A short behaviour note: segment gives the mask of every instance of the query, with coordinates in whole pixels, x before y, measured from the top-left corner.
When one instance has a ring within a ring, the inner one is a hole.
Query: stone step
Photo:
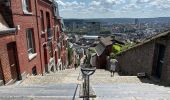
[[[149,84],[130,84],[126,83],[116,84],[112,83],[114,84],[103,84],[93,85],[93,87],[96,93],[97,97],[95,100],[169,100],[170,96],[170,87],[158,86],[159,85]]]
[[[8,86],[0,87],[0,100],[73,100],[74,97],[75,99],[76,100],[82,100],[80,99],[79,98],[79,94],[78,96],[77,90],[79,90],[77,84],[52,84],[44,85],[40,85],[36,84],[38,85],[22,86],[14,86],[16,87]]]

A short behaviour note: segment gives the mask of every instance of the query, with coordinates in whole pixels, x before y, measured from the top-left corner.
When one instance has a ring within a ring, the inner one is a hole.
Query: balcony
[[[48,40],[47,38],[48,41],[52,40],[53,36],[53,30],[51,28],[47,28],[47,36]]]

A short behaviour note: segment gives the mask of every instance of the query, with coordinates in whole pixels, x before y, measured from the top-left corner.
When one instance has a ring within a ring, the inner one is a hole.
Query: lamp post
[[[93,68],[85,68],[88,66],[85,66],[81,68],[81,71],[83,74],[84,77],[85,75],[84,80],[83,87],[84,91],[85,92],[83,92],[85,97],[84,100],[89,100],[90,96],[90,84],[89,79],[90,75],[94,74],[94,73],[96,69],[95,67]]]
[[[83,85],[83,93],[84,97],[83,95],[84,99],[82,100],[89,100],[90,96],[90,82],[89,77],[94,74],[94,73],[96,69],[95,65],[96,66],[97,65],[93,62],[96,62],[96,59],[94,59],[96,55],[97,54],[94,55],[90,54],[89,49],[87,51],[86,58],[84,64],[81,68],[81,71],[83,75],[84,80]]]

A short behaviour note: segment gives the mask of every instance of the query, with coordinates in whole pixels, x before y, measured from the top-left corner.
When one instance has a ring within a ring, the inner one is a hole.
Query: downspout
[[[37,5],[38,0],[36,3],[36,0],[34,0],[35,4],[35,11],[36,15],[35,13],[36,17],[36,21],[37,25],[38,36],[39,46],[40,57],[41,67],[41,72],[43,77],[43,72],[42,61],[41,48],[41,44],[40,37],[41,39],[39,32],[38,21],[38,17],[37,10],[38,12]]]

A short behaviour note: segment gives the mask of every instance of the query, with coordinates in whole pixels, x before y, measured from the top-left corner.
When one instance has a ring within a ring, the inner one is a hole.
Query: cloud
[[[170,0],[137,0],[136,3],[137,4],[141,4],[148,8],[157,9],[161,9],[159,10],[164,9],[162,10],[170,8]]]
[[[140,8],[140,7],[135,4],[128,4],[130,5],[126,5],[121,9],[123,10],[127,10],[125,11],[130,10],[136,10]]]
[[[66,17],[73,17],[71,18],[78,17],[116,17],[116,16],[119,17],[128,17],[132,16],[133,17],[137,16],[141,17],[154,16],[170,15],[170,0],[56,0],[58,3],[61,16]],[[144,14],[145,12],[145,16]]]
[[[136,3],[138,4],[149,3],[155,0],[137,0]]]
[[[64,2],[60,0],[56,0],[59,5],[65,6],[65,3]]]
[[[101,4],[101,2],[97,1],[93,1],[88,5],[93,6],[100,6]]]

